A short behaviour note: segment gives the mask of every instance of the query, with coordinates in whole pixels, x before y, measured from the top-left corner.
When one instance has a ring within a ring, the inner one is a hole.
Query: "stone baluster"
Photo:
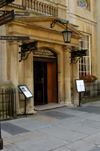
[[[32,9],[34,10],[35,5],[35,1],[33,0],[32,1]]]
[[[26,1],[24,0],[22,2],[22,6],[25,7],[26,7]]]
[[[26,7],[28,10],[28,0],[26,0]]]
[[[32,7],[32,5],[31,0],[29,0],[29,9],[33,8]]]
[[[56,7],[55,11],[55,15],[58,16],[58,9]]]

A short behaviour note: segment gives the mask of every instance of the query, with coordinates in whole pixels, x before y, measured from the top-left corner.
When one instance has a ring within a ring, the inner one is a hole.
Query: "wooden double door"
[[[51,60],[50,62],[48,61],[34,61],[34,101],[35,105],[41,105],[49,103],[57,103],[57,71],[56,60]]]

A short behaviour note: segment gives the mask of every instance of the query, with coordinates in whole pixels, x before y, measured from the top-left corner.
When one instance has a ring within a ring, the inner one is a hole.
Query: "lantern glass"
[[[70,43],[71,41],[72,31],[66,30],[62,32],[65,44],[66,43]]]

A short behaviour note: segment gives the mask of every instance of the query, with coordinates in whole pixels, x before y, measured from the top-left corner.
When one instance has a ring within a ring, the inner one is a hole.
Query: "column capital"
[[[68,51],[69,53],[72,49],[72,46],[64,46],[62,47],[63,51]]]
[[[17,41],[13,40],[15,41],[9,41],[9,45],[21,45],[23,43],[21,41]]]
[[[65,51],[69,51],[68,52],[79,50],[79,47],[77,46],[72,46],[66,45],[68,46],[64,46],[61,48]]]

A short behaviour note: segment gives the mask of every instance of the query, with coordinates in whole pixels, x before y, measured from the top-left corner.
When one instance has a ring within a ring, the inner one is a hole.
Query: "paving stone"
[[[62,121],[58,121],[51,124],[52,125],[63,128],[70,130],[73,130],[74,128],[82,125],[83,124],[79,122],[77,123],[72,123],[72,124],[66,121],[61,122],[63,121],[61,120]]]
[[[100,148],[100,145],[96,146],[99,148]]]
[[[14,148],[14,145],[12,144],[7,144],[3,146],[7,149],[11,149]]]
[[[100,121],[100,115],[93,113],[86,113],[82,115],[78,115],[77,117],[80,118],[92,120],[96,121]]]
[[[23,151],[23,150],[17,147],[12,147],[14,148],[7,149],[7,151]]]
[[[24,133],[20,134],[19,136],[20,136],[26,139],[26,140],[35,138],[40,137],[46,134],[44,134],[44,133],[36,131],[30,131],[32,132]]]
[[[40,137],[35,139],[32,143],[33,144],[37,146],[43,146],[48,149],[48,151],[62,146],[67,144],[70,142],[64,141],[61,139],[51,136],[47,136],[49,135],[45,136],[42,136],[40,139]]]
[[[65,119],[66,122],[75,123],[86,120],[86,118],[85,120],[82,116],[81,118],[77,117],[73,117]]]
[[[18,145],[21,149],[26,150],[24,151],[30,150],[43,151],[41,150],[45,151],[49,151],[56,148],[60,147],[67,144],[67,142],[57,138],[55,138],[51,136],[47,136],[49,135],[45,136],[42,136],[38,138],[36,138],[26,141],[18,143],[15,144]]]
[[[25,137],[22,137],[18,135],[14,135],[14,136],[9,137],[9,140],[13,141],[15,143],[23,141],[27,140],[26,139]]]
[[[96,121],[87,119],[84,121],[78,122],[79,124],[90,127],[100,129],[100,121]]]
[[[79,111],[91,113],[100,114],[100,107],[94,106],[86,106],[82,107],[78,107],[74,108],[74,107],[70,109],[74,110],[78,110]]]
[[[39,131],[49,135],[51,135],[61,139],[65,140],[69,142],[72,142],[83,138],[88,136],[88,135],[76,132],[70,131],[66,129],[61,128],[54,126],[49,126],[51,127],[44,128],[39,130]]]
[[[80,111],[69,109],[71,108],[60,108],[62,109],[58,109],[54,110],[56,111],[67,114],[74,115],[74,116],[77,115],[83,114],[87,112],[84,112]]]
[[[65,147],[61,147],[53,150],[51,151],[74,151]]]
[[[26,120],[28,119],[24,119],[20,122],[19,118],[18,121],[17,119],[14,123],[12,120],[12,124],[13,123],[20,127],[24,127],[23,128],[28,130],[31,131],[35,130],[49,126],[51,124],[46,123],[48,124],[43,123],[30,119]],[[22,123],[22,121],[23,121],[23,122]],[[16,122],[17,122],[17,123],[16,124]]]
[[[40,114],[50,117],[52,117],[58,119],[63,119],[71,117],[74,117],[74,115],[67,114],[55,111],[47,111]]]
[[[7,132],[5,132],[5,131],[1,129],[1,134],[2,138],[7,137],[8,138],[12,136],[12,135]]]
[[[91,145],[81,148],[75,150],[77,151],[89,151],[97,146],[93,145],[95,144],[89,144]]]
[[[80,140],[78,141],[76,141],[67,145],[66,147],[70,149],[72,149],[76,151],[80,151],[79,150],[81,151],[82,150],[86,151],[85,150],[87,147],[92,145],[92,148],[95,147],[93,144]]]
[[[22,124],[20,123],[24,124],[23,123],[25,124],[31,121],[31,119],[27,118],[20,118],[18,119],[10,120],[10,124],[11,123],[15,125],[20,124],[18,123]]]
[[[100,151],[100,149],[98,148],[93,148],[93,149],[89,151]]]
[[[75,127],[70,127],[70,131],[71,130],[81,133],[85,134],[90,135],[97,133],[99,133],[100,131],[99,129],[89,127],[85,126],[77,126]]]
[[[96,134],[89,136],[83,139],[84,141],[92,143],[98,145],[100,144],[100,133],[96,133]]]
[[[18,126],[14,125],[9,122],[2,122],[1,125],[1,129],[7,132],[8,133],[9,133],[13,135],[20,134],[20,133],[29,132],[29,130],[22,128]]]
[[[13,144],[15,143],[8,138],[6,137],[3,138],[3,142],[6,146],[6,144]]]
[[[59,120],[55,118],[54,118],[41,115],[37,115],[35,116],[31,116],[30,118],[37,121],[44,123],[51,123]]]

